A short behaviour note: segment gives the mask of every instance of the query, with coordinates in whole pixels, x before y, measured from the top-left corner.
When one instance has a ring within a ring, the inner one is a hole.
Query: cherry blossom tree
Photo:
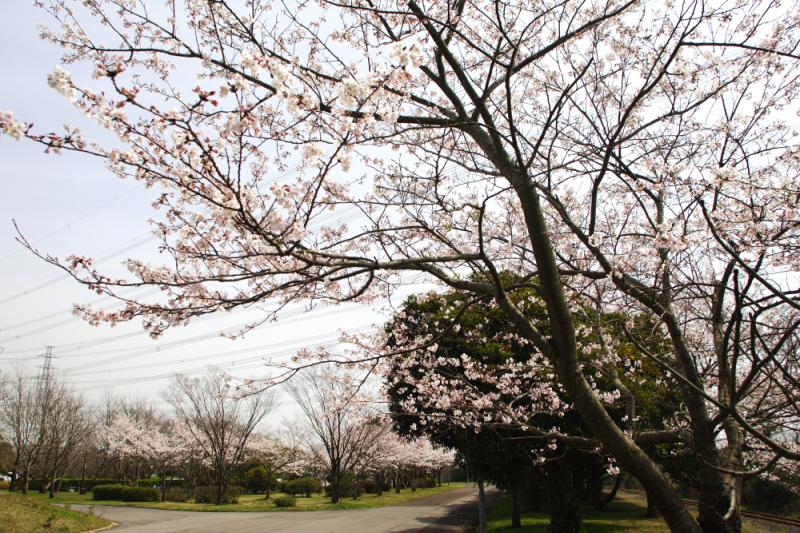
[[[798,134],[785,122],[797,92],[799,9],[765,0],[660,2],[609,1],[536,3],[380,1],[249,3],[238,8],[228,1],[172,3],[156,8],[122,0],[42,0],[56,23],[41,35],[65,48],[65,61],[94,64],[95,82],[77,82],[60,66],[47,82],[93,119],[116,133],[124,146],[100,146],[70,125],[61,133],[42,133],[7,112],[0,113],[0,129],[13,139],[28,138],[52,152],[75,150],[106,159],[112,173],[142,181],[157,191],[155,230],[166,258],[155,265],[131,258],[127,278],[100,272],[82,255],[59,258],[36,252],[95,291],[116,296],[127,303],[121,311],[107,312],[81,307],[75,311],[92,323],[141,319],[154,335],[199,315],[265,302],[373,300],[391,292],[406,271],[416,271],[471,296],[490,296],[536,350],[607,451],[643,483],[673,531],[739,531],[738,484],[742,476],[800,456],[790,436],[796,430],[794,356],[797,321],[797,262]],[[609,415],[577,357],[577,326],[571,308],[588,300],[608,309],[634,308],[651,313],[671,340],[674,354],[658,360],[678,379],[702,479],[699,521],[693,518],[658,467]],[[533,325],[510,297],[519,286],[502,280],[501,271],[536,280],[547,311],[548,329]],[[158,285],[164,297],[151,301],[126,299],[120,288]],[[765,450],[763,465],[747,464],[748,442]],[[759,397],[776,401],[765,425]],[[188,86],[177,73],[199,74]],[[274,179],[292,169],[288,182]]]
[[[136,459],[156,466],[161,479],[161,497],[165,500],[167,469],[197,450],[193,441],[182,438],[186,432],[176,431],[172,422],[167,420],[143,419],[137,420],[125,414],[119,414],[114,419],[105,437],[109,450],[124,457],[132,457]]]
[[[166,399],[175,410],[173,431],[181,441],[187,442],[192,449],[196,450],[200,458],[212,471],[216,493],[216,505],[220,504],[229,485],[233,470],[247,458],[247,443],[261,421],[271,412],[274,402],[274,394],[263,390],[244,396],[235,392],[228,376],[218,369],[210,368],[206,376],[194,378],[178,375],[172,380],[171,387],[166,394]]]
[[[306,431],[299,435],[307,451],[318,464],[322,465],[326,473],[332,503],[338,503],[344,489],[343,482],[347,474],[359,476],[380,456],[380,447],[388,432],[388,426],[374,407],[375,397],[362,391],[363,382],[352,373],[326,369],[315,373],[307,373],[294,381],[290,388],[290,392],[299,405],[305,420]],[[357,486],[353,492],[357,496]]]
[[[303,462],[304,457],[298,445],[276,436],[263,433],[256,433],[249,438],[247,444],[247,457],[265,468],[267,481],[265,495],[265,499],[270,499],[271,486],[273,477],[282,472],[292,472],[298,469]]]

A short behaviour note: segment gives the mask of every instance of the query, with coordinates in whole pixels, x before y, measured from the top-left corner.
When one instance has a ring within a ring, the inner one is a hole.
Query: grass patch
[[[0,529],[5,532],[14,533],[29,533],[52,532],[66,533],[81,532],[101,528],[111,524],[109,520],[100,517],[82,513],[65,508],[54,506],[40,498],[20,496],[22,495],[5,493],[0,495]]]
[[[399,494],[389,490],[382,495],[365,494],[354,500],[350,497],[343,498],[338,504],[331,504],[329,499],[319,494],[312,495],[310,498],[296,497],[296,507],[284,508],[276,507],[273,502],[275,498],[286,495],[272,492],[270,500],[264,500],[264,494],[244,494],[240,496],[239,503],[218,505],[209,504],[166,502],[131,502],[109,501],[93,501],[90,494],[84,495],[67,492],[61,493],[52,501],[67,504],[105,505],[191,511],[206,511],[210,512],[221,511],[249,512],[280,511],[303,511],[374,508],[401,504],[410,501],[468,486],[466,483],[453,483],[439,487],[420,488],[413,492],[409,489],[402,490]],[[47,495],[37,494],[31,494],[36,499],[47,498]]]
[[[640,533],[669,533],[669,529],[662,518],[646,518],[646,502],[643,496],[636,494],[619,492],[614,500],[602,512],[586,507],[584,514],[582,532],[591,533],[614,533],[619,532]],[[549,532],[549,516],[545,513],[522,513],[522,528],[511,528],[511,502],[509,497],[500,497],[487,515],[487,531],[497,533],[542,533]],[[743,533],[758,533],[763,531],[763,524],[751,522],[748,518],[743,518]],[[788,532],[792,529],[784,529],[779,524],[770,530],[774,533]]]
[[[618,495],[605,511],[596,511],[592,509],[585,509],[582,531],[589,533],[633,532],[652,533],[668,533],[669,529],[661,518],[648,518],[644,516],[646,508],[636,501],[626,495]],[[493,532],[522,533],[535,532],[540,533],[549,532],[549,515],[545,513],[522,513],[522,528],[515,529],[510,527],[511,519],[511,503],[509,497],[501,497],[491,509],[487,518],[487,530]]]

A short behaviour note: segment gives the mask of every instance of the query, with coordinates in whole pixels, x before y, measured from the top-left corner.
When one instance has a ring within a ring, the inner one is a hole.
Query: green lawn
[[[637,499],[622,495],[618,495],[605,511],[596,511],[589,509],[585,511],[582,531],[590,533],[631,532],[653,533],[670,532],[661,518],[644,518],[645,508]],[[502,496],[492,508],[487,518],[487,530],[493,532],[523,533],[534,532],[549,532],[549,516],[544,513],[524,513],[522,517],[522,528],[514,529],[510,527],[511,519],[511,506],[510,499]]]
[[[282,493],[273,493],[270,500],[265,500],[263,494],[246,494],[241,496],[238,504],[223,504],[218,506],[211,504],[181,503],[171,502],[131,502],[109,501],[93,501],[90,494],[80,495],[76,493],[62,492],[53,500],[49,500],[57,503],[105,505],[139,507],[174,510],[208,511],[301,511],[369,508],[396,505],[412,500],[468,486],[466,483],[452,483],[439,487],[417,489],[414,493],[409,489],[402,490],[399,494],[389,490],[379,497],[373,494],[365,494],[354,500],[350,497],[344,498],[337,504],[331,504],[329,500],[321,495],[316,494],[309,498],[301,497],[296,498],[297,504],[294,508],[278,508],[271,502]],[[31,493],[36,500],[47,499],[47,494]]]
[[[582,532],[591,533],[610,533],[614,532],[643,533],[668,533],[669,529],[661,518],[645,518],[646,505],[644,497],[637,494],[620,492],[604,511],[596,511],[590,508],[585,510]],[[522,517],[522,528],[514,529],[510,527],[511,519],[511,503],[509,498],[502,496],[491,509],[487,518],[487,531],[498,533],[542,533],[549,532],[549,519],[546,513],[524,513]],[[743,533],[757,533],[764,530],[745,519],[743,526]],[[771,531],[776,533],[793,531],[777,525]]]
[[[19,494],[0,494],[0,531],[11,533],[35,533],[54,532],[65,533],[82,532],[101,528],[110,525],[110,521],[93,515],[81,513],[62,507],[54,506],[39,498],[24,497]]]

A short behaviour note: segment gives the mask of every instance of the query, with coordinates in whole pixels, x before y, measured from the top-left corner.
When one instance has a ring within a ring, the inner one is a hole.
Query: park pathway
[[[435,533],[453,533],[463,531],[477,516],[477,490],[473,488],[462,488],[434,495],[395,506],[368,509],[323,511],[267,512],[208,512],[174,511],[127,507],[95,506],[92,512],[121,524],[111,532],[140,533],[250,533],[265,532],[298,533],[408,533],[416,532]],[[88,506],[73,505],[75,510],[88,511]]]

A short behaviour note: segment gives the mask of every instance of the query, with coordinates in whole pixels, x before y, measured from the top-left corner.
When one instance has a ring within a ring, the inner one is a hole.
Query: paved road
[[[94,512],[121,525],[112,532],[139,533],[214,533],[233,532],[237,533],[264,532],[299,533],[407,533],[423,531],[427,533],[449,533],[463,531],[464,527],[470,525],[477,512],[477,491],[471,487],[446,492],[396,506],[360,510],[288,512],[194,512],[106,506],[94,506]],[[86,511],[86,507],[74,505],[73,508]]]

